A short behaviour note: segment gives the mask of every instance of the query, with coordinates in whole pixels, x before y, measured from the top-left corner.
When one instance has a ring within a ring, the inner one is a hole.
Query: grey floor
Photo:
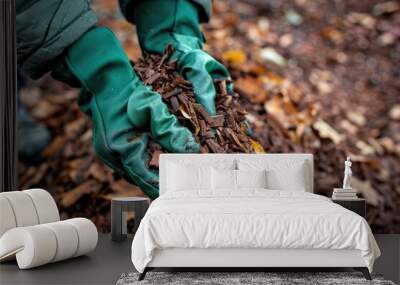
[[[19,270],[15,262],[9,262],[0,265],[0,285],[29,284],[108,284],[115,284],[122,273],[135,271],[131,262],[130,255],[132,237],[123,242],[116,243],[111,241],[111,235],[100,234],[97,249],[87,256],[83,256],[27,270]]]
[[[0,285],[23,284],[115,284],[121,274],[125,272],[132,272],[134,269],[130,259],[130,248],[132,238],[120,243],[115,243],[111,241],[110,235],[99,235],[99,243],[97,249],[89,255],[28,270],[19,270],[15,262],[11,262],[0,265]],[[382,251],[382,256],[376,261],[374,271],[384,275],[385,279],[391,280],[396,283],[400,283],[400,235],[375,235],[376,239]]]

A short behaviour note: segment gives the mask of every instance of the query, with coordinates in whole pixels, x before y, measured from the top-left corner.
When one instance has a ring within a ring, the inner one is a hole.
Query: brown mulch
[[[239,97],[237,93],[228,94],[227,85],[230,81],[226,79],[221,79],[215,80],[216,100],[216,115],[210,116],[201,104],[197,103],[194,94],[192,84],[177,73],[176,61],[169,60],[173,52],[173,46],[168,46],[163,55],[146,55],[142,58],[134,65],[134,69],[143,82],[154,90],[159,93],[169,108],[169,111],[176,116],[181,125],[188,128],[192,133],[196,140],[201,146],[201,153],[230,153],[234,152],[251,153],[255,152],[252,145],[257,143],[252,142],[247,134],[247,127],[245,123],[245,116],[247,113],[240,105],[238,99]],[[162,152],[161,147],[153,147],[157,152],[157,156]]]
[[[375,233],[400,233],[400,83],[399,79],[400,53],[400,5],[395,1],[363,1],[349,0],[327,1],[270,1],[244,0],[240,1],[214,1],[213,17],[203,30],[207,39],[206,50],[228,67],[233,79],[239,107],[247,112],[236,119],[240,126],[245,117],[254,131],[252,139],[260,143],[267,153],[280,152],[308,152],[314,154],[315,168],[315,190],[317,194],[330,195],[333,188],[341,185],[345,156],[351,156],[353,161],[353,185],[368,202],[368,221]],[[143,195],[139,188],[129,184],[102,164],[92,150],[90,121],[80,112],[76,102],[77,92],[48,78],[35,82],[30,82],[20,98],[34,117],[50,128],[54,139],[44,152],[44,161],[36,166],[20,162],[19,188],[40,187],[48,189],[56,199],[63,217],[84,216],[92,219],[103,232],[109,230],[110,199],[115,196]],[[183,103],[193,98],[179,99],[175,86],[160,91],[173,113],[178,115],[180,122],[192,130],[201,144],[209,149],[207,137],[213,135],[219,147],[240,150],[241,137],[237,141],[229,134],[221,134],[232,139],[225,145],[217,134],[210,133],[211,119],[209,123],[194,107],[194,112]],[[117,33],[130,57],[140,66],[140,51],[133,28],[120,17],[117,9],[109,9],[112,1],[96,0],[94,5],[100,16],[101,23],[109,26]],[[186,94],[188,86],[184,79],[182,93]],[[183,80],[174,75],[171,82]],[[206,121],[206,128],[202,130],[201,120]],[[221,100],[228,98],[219,91]],[[150,151],[163,151],[158,146]],[[224,115],[223,124],[229,123]],[[179,104],[170,102],[175,98]],[[158,161],[152,160],[155,167]]]

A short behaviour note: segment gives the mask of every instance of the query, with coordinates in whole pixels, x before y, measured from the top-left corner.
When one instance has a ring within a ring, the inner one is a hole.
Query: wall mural
[[[169,110],[200,144],[200,151],[206,153],[226,153],[230,152],[263,153],[305,152],[314,154],[315,181],[314,192],[331,197],[334,188],[343,186],[346,156],[351,158],[351,187],[368,202],[367,219],[374,233],[400,233],[400,120],[399,73],[400,59],[399,30],[394,28],[400,16],[400,8],[378,5],[367,7],[360,1],[346,1],[317,3],[313,1],[214,1],[213,13],[209,23],[203,24],[203,32],[206,39],[204,50],[227,68],[233,80],[223,80],[225,68],[217,66],[218,72],[211,84],[199,82],[193,86],[179,74],[180,63],[179,54],[170,47],[161,54],[142,54],[134,26],[124,19],[115,1],[97,0],[91,3],[98,16],[100,25],[109,27],[117,36],[130,60],[135,64],[134,70],[143,83],[161,95]],[[110,201],[113,197],[154,195],[155,186],[149,181],[141,185],[105,165],[95,153],[92,142],[94,134],[91,120],[78,106],[79,90],[55,80],[49,74],[33,82],[19,71],[18,145],[19,153],[19,189],[39,187],[48,190],[59,204],[61,219],[79,216],[90,218],[101,231],[110,231]],[[132,147],[129,152],[137,168],[143,164],[151,175],[157,172],[159,154],[176,149],[195,148],[195,144],[185,141],[170,145],[166,142],[155,142],[163,135],[134,128],[124,133],[124,143],[144,147],[140,153]],[[215,116],[210,116],[211,107],[194,96],[194,89],[212,85],[217,92]],[[108,162],[115,169],[123,167],[120,160]],[[140,126],[141,119],[132,115],[130,119]],[[154,93],[148,92],[156,104],[160,104]],[[117,120],[109,123],[111,129],[121,123]],[[80,98],[81,105],[85,105],[85,93]],[[129,107],[138,110],[137,102]],[[179,60],[171,63],[171,57]],[[100,55],[97,62],[105,59]]]

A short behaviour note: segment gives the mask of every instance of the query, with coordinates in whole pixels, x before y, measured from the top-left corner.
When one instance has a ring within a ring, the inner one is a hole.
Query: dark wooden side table
[[[127,212],[134,211],[134,233],[138,229],[140,222],[144,216],[148,208],[150,203],[150,199],[143,197],[123,197],[121,198],[113,198],[111,202],[111,235],[113,241],[124,241],[127,237]]]
[[[361,198],[359,198],[354,200],[336,199],[332,199],[333,202],[338,204],[345,208],[354,212],[358,214],[364,218],[366,218],[366,200]]]

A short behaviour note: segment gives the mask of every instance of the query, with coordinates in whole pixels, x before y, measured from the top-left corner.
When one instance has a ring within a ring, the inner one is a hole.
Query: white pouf
[[[98,238],[96,226],[90,220],[82,218],[75,218],[73,219],[26,227],[17,227],[6,232],[0,239],[0,260],[4,258],[8,260],[15,255],[18,265],[20,269],[26,269],[39,266],[45,264],[83,255],[91,251],[96,247]]]
[[[13,192],[4,192],[0,194],[7,199],[10,204],[17,227],[31,226],[34,225],[39,224],[38,216],[34,205],[32,200],[29,195],[21,191],[17,191]]]
[[[55,202],[51,195],[46,191],[42,189],[29,189],[31,190],[7,192],[0,193],[0,262],[9,260],[16,259],[20,269],[26,269],[83,255],[95,249],[98,239],[98,233],[96,227],[90,220],[83,218],[76,218],[60,221],[59,213]]]
[[[4,196],[0,194],[0,237],[6,232],[11,229],[16,227],[17,226],[15,218],[10,202]]]
[[[71,224],[77,231],[79,240],[78,247],[74,255],[74,257],[82,255],[94,250],[97,244],[98,238],[98,234],[97,229],[93,223],[89,220],[84,218],[75,218],[64,221]]]
[[[37,216],[38,214],[39,224],[49,223],[61,220],[60,219],[59,213],[55,202],[52,196],[46,191],[42,189],[30,189],[22,191],[22,192],[29,195],[32,200],[36,210]]]

